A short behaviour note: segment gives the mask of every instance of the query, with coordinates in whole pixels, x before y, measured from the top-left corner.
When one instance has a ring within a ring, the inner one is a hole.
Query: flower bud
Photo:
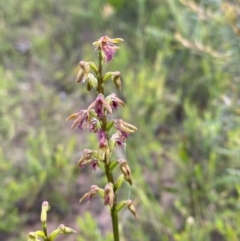
[[[37,238],[37,234],[33,233],[35,232],[30,232],[28,236],[28,241],[41,241]]]
[[[44,201],[42,205],[42,208],[41,215],[40,219],[42,223],[46,223],[47,219],[47,213],[50,209],[49,203],[46,201]]]
[[[129,200],[122,201],[117,204],[115,209],[118,213],[123,207],[127,207],[131,212],[134,216],[136,219],[137,217],[136,210],[132,202],[133,201],[129,199]]]
[[[134,216],[136,219],[137,217],[136,210],[132,202],[132,200],[127,200],[126,205],[127,207],[131,212]]]
[[[130,168],[127,163],[126,160],[122,159],[119,159],[118,162],[120,166],[120,169],[124,176],[124,179],[128,182],[129,182],[130,185],[132,185],[132,181],[131,172]]]
[[[116,87],[120,92],[121,90],[121,83],[120,72],[118,71],[116,72],[114,72],[114,74],[112,76],[113,81]]]
[[[61,225],[60,224],[58,228],[60,231],[60,233],[65,234],[77,233],[76,230],[73,229],[65,226],[66,225],[62,224]]]
[[[87,164],[91,163],[93,161],[92,158],[92,157],[95,152],[95,151],[88,149],[84,149],[83,154],[79,161],[78,160],[77,166],[80,167]]]
[[[83,61],[80,61],[79,66],[80,64],[80,69],[75,80],[76,84],[77,83],[83,82],[84,83],[88,76],[87,75],[89,71],[89,64]]]

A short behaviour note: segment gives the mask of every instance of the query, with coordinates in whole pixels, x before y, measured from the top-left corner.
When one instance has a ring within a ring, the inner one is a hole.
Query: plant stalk
[[[118,217],[116,212],[115,211],[116,204],[114,204],[113,208],[111,210],[112,226],[113,230],[114,241],[119,241],[119,236],[118,221]]]
[[[43,240],[47,241],[48,239],[48,235],[47,231],[46,222],[42,222],[42,228],[46,238]]]
[[[113,233],[114,241],[119,241],[119,234],[118,221],[118,217],[116,212],[115,209],[117,203],[116,192],[115,194],[114,192],[115,196],[114,204],[111,210],[112,227]],[[104,95],[103,76],[103,55],[101,47],[99,47],[98,50],[99,64],[98,68],[99,72],[98,85],[97,90],[99,94],[101,94],[100,93]],[[108,164],[106,159],[105,158],[105,174],[109,183],[110,181],[114,186],[114,180],[112,172],[109,167],[110,167],[110,161]],[[106,114],[102,119],[102,128],[105,132],[106,131],[107,119]],[[107,139],[109,144],[109,138],[107,134]]]

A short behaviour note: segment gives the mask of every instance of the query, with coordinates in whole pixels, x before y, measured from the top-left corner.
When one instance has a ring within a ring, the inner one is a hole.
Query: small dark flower
[[[93,162],[92,155],[93,157],[94,153],[96,153],[95,151],[88,149],[84,149],[83,154],[79,160],[77,164],[77,166],[82,167],[85,165]]]
[[[98,166],[98,161],[96,159],[92,161],[94,162],[91,163],[91,166],[92,170],[96,171]]]
[[[98,117],[102,118],[104,115],[104,107],[103,102],[104,104],[104,99],[102,95],[101,95],[97,97],[95,104],[95,112],[97,113]]]
[[[83,196],[80,200],[81,203],[86,197],[88,201],[89,202],[93,196],[99,193],[102,197],[103,196],[104,190],[95,185],[92,185],[89,192],[85,193]]]
[[[103,118],[104,117],[104,113],[105,109],[110,113],[112,113],[112,111],[111,107],[104,98],[103,94],[99,94],[93,103],[88,107],[88,110],[89,112],[91,108],[95,108],[94,109],[96,113],[99,118]]]
[[[79,129],[83,129],[83,124],[86,120],[87,122],[89,118],[89,112],[86,110],[81,110],[77,113],[75,113],[69,116],[66,120],[76,119],[73,123],[71,127],[72,130],[74,127],[78,126]]]
[[[112,94],[107,97],[106,96],[106,100],[110,105],[113,110],[117,110],[120,105],[123,106],[124,106],[124,102],[120,99],[113,93],[114,94]]]
[[[96,132],[101,128],[101,125],[99,120],[95,118],[92,118],[92,119],[88,125],[88,127],[90,131],[95,133]]]
[[[120,131],[120,138],[123,139],[127,139],[129,136],[131,134],[123,131]]]
[[[126,143],[126,139],[122,134],[118,132],[119,133],[115,133],[111,138],[109,142],[111,152],[113,150],[116,145],[116,144],[121,147],[125,147]]]
[[[115,45],[115,44],[123,41],[124,40],[120,38],[112,39],[111,39],[107,36],[103,36],[97,41],[93,43],[94,46],[99,47],[100,47],[104,55],[105,61],[108,62],[112,60],[116,51],[120,48]]]
[[[136,131],[137,129],[136,127],[128,123],[127,123],[120,119],[116,119],[118,120],[114,120],[114,125],[116,129],[121,135],[123,138],[127,138],[130,134]]]
[[[107,144],[107,138],[106,133],[102,130],[100,130],[96,133],[98,134],[99,146],[101,147],[105,147]]]
[[[113,185],[112,183],[108,183],[105,187],[104,192],[104,201],[105,205],[109,205],[112,208],[114,204],[114,201],[115,197],[113,189]]]

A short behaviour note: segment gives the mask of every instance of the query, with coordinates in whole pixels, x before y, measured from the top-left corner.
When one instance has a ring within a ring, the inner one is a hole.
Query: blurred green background
[[[103,36],[120,37],[125,39],[113,62],[104,67],[114,71],[120,70],[123,80],[123,90],[119,94],[111,84],[106,92],[114,92],[126,102],[126,107],[118,112],[121,118],[137,126],[139,131],[128,140],[126,157],[133,173],[134,187],[126,186],[120,195],[122,199],[132,198],[137,209],[139,218],[135,221],[127,211],[120,212],[121,241],[229,241],[240,240],[240,134],[240,67],[240,3],[236,0],[161,0],[105,0],[92,1],[86,0],[10,0],[0,2],[0,184],[0,240],[19,241],[26,240],[28,232],[40,229],[39,216],[42,202],[47,199],[52,207],[49,213],[49,228],[53,229],[61,223],[76,228],[79,235],[64,237],[66,241],[111,240],[111,224],[107,209],[97,197],[89,205],[78,203],[80,197],[93,183],[104,186],[105,180],[101,172],[93,173],[87,168],[80,170],[75,167],[83,149],[97,146],[95,136],[86,131],[70,130],[70,123],[65,122],[66,117],[82,108],[86,108],[96,95],[92,92],[88,94],[84,85],[74,84],[79,60],[96,61],[97,54],[91,43]]]

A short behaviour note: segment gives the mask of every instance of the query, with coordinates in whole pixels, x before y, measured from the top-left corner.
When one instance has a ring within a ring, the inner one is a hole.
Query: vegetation
[[[78,240],[99,239],[111,240],[111,221],[101,223],[100,217],[105,216],[96,207],[92,213],[92,207],[77,203],[79,199],[87,190],[86,183],[93,183],[96,179],[103,184],[105,179],[100,173],[96,178],[87,167],[80,171],[76,168],[77,161],[80,155],[79,151],[98,144],[94,138],[79,132],[69,131],[70,124],[64,121],[78,103],[80,110],[92,102],[92,96],[88,97],[85,90],[73,84],[77,73],[79,60],[91,61],[97,54],[90,44],[101,36],[121,36],[125,41],[116,57],[106,68],[122,71],[123,91],[117,94],[126,102],[128,107],[123,109],[121,118],[138,127],[139,131],[132,135],[127,144],[127,157],[134,179],[134,185],[130,188],[126,185],[120,195],[126,199],[134,199],[139,219],[135,220],[126,212],[119,219],[121,240],[131,241],[142,240],[158,241],[175,240],[218,241],[239,240],[240,234],[238,227],[240,219],[239,211],[240,177],[238,158],[239,150],[239,60],[240,52],[239,43],[240,31],[238,14],[240,10],[240,5],[238,1],[176,0],[94,1],[80,0],[63,1],[43,0],[37,3],[30,0],[12,0],[7,4],[0,2],[1,15],[0,28],[2,35],[0,39],[0,170],[1,174],[0,221],[0,239],[13,241],[18,240],[26,240],[26,235],[39,221],[40,208],[43,201],[48,200],[52,207],[48,221],[57,224],[63,222],[77,230]],[[76,236],[70,235],[65,240],[76,240]],[[97,199],[97,205],[101,206],[102,202]]]

